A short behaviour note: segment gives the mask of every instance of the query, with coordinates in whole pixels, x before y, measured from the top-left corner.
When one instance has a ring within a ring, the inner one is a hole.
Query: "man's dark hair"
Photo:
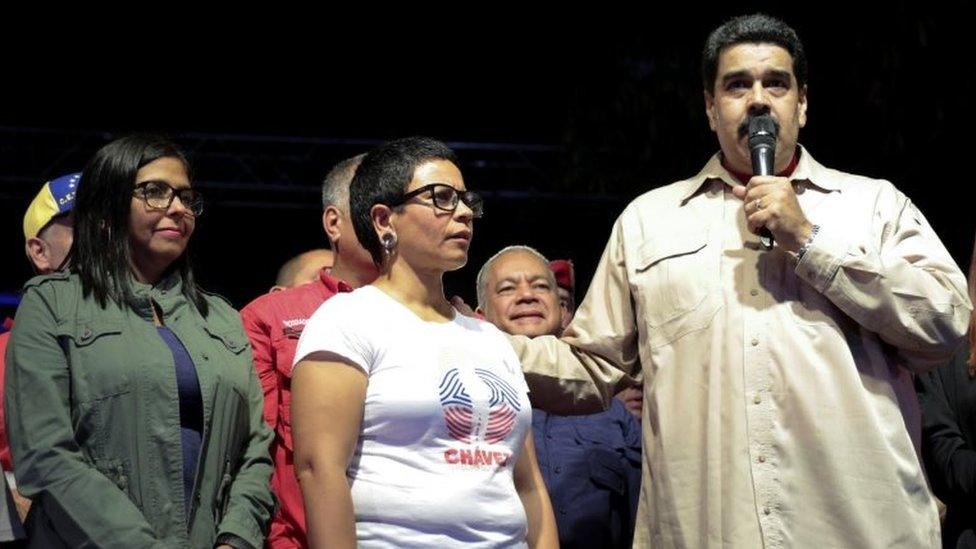
[[[383,260],[383,248],[374,228],[370,212],[373,206],[379,204],[390,206],[399,202],[413,177],[415,169],[423,163],[434,160],[444,160],[457,164],[455,153],[442,142],[426,137],[408,137],[388,142],[367,153],[361,162],[350,185],[350,212],[355,232],[359,241],[370,254],[375,264],[379,267]]]
[[[793,58],[793,70],[799,89],[805,88],[807,81],[807,62],[803,46],[796,32],[784,22],[776,18],[763,14],[754,14],[735,17],[725,22],[711,33],[705,43],[702,55],[702,74],[704,89],[708,93],[713,95],[718,66],[719,57],[723,49],[739,44],[748,43],[765,43],[774,44],[784,48]]]

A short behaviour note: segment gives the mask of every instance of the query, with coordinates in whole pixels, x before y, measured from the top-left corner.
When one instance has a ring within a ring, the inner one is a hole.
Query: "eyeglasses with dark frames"
[[[440,183],[432,183],[404,194],[399,201],[391,206],[395,207],[403,204],[412,198],[429,192],[433,205],[440,210],[454,213],[460,201],[473,211],[473,218],[481,218],[484,213],[484,205],[482,197],[473,191],[461,191],[448,184]]]
[[[178,196],[184,207],[196,217],[202,214],[204,205],[203,198],[199,191],[189,187],[177,190],[166,182],[157,180],[141,182],[134,187],[134,196],[141,198],[148,208],[165,210],[171,206],[174,198]]]

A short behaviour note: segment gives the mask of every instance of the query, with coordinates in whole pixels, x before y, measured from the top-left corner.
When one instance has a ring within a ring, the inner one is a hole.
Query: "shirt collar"
[[[330,273],[327,269],[324,268],[319,271],[319,280],[331,294],[351,292],[354,289],[348,283],[333,276]]]
[[[129,279],[135,303],[132,303],[137,313],[146,318],[152,318],[152,307],[150,302],[155,302],[159,307],[164,317],[168,317],[187,303],[182,293],[182,278],[178,269],[171,269],[157,284],[151,285],[137,281],[134,276]]]
[[[679,195],[682,203],[686,201],[698,192],[705,183],[714,180],[721,180],[727,185],[732,186],[739,185],[738,179],[721,164],[721,152],[716,152],[701,171],[693,177],[679,183],[682,187],[682,191]],[[798,145],[798,153],[799,158],[790,179],[796,181],[806,181],[828,191],[838,191],[842,190],[836,178],[830,177],[826,174],[827,169],[818,163],[802,145]]]

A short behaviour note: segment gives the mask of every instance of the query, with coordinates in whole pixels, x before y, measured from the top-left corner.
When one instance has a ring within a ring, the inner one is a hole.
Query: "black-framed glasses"
[[[464,202],[472,211],[474,218],[481,218],[484,213],[484,205],[482,197],[473,191],[460,191],[450,185],[442,183],[432,183],[404,194],[398,203],[391,206],[400,206],[412,198],[428,192],[435,207],[443,211],[454,212],[460,202]]]
[[[134,195],[143,200],[148,208],[165,210],[171,206],[174,198],[178,196],[183,206],[195,216],[202,215],[204,204],[202,196],[197,190],[188,187],[177,190],[164,181],[152,180],[137,184],[134,189]]]

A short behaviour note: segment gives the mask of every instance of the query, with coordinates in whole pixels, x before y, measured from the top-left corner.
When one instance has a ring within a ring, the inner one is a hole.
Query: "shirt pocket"
[[[649,345],[655,347],[669,344],[689,333],[700,330],[708,326],[721,304],[717,291],[720,259],[714,245],[710,245],[707,230],[677,231],[671,234],[645,240],[636,250],[636,258],[631,279],[637,302],[638,317],[644,324]]]
[[[587,468],[591,482],[602,488],[622,495],[626,489],[627,473],[622,436],[609,431],[618,427],[609,421],[604,424],[592,424],[580,421],[574,425],[577,444],[585,448]]]

